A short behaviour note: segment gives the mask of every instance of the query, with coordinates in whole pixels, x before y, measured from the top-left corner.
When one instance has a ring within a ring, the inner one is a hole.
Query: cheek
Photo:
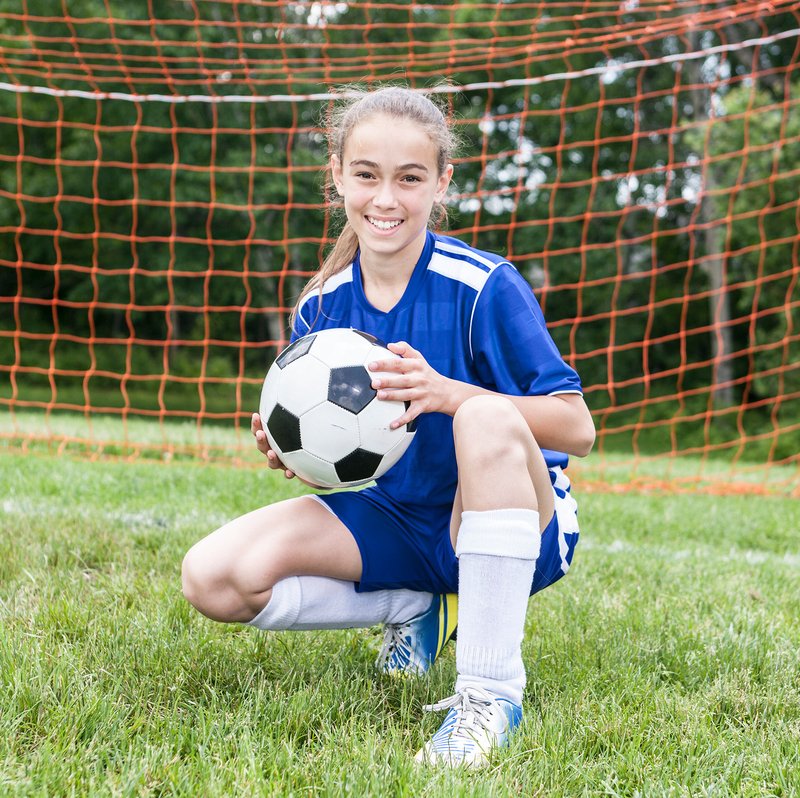
[[[435,199],[434,194],[424,194],[426,195],[418,194],[405,205],[410,211],[416,215],[422,215],[427,219],[432,209]]]
[[[346,208],[357,208],[363,206],[368,200],[369,196],[368,192],[363,187],[350,185],[345,185],[343,195],[344,203]]]

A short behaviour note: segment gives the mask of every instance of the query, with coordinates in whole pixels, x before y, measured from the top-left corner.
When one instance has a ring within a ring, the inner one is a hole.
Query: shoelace
[[[432,712],[452,709],[456,709],[455,721],[452,727],[448,729],[448,736],[457,736],[467,731],[472,737],[474,732],[484,730],[490,727],[493,714],[491,709],[495,704],[494,698],[487,692],[479,688],[465,688],[457,693],[434,704],[424,706],[423,710]]]
[[[379,661],[389,663],[392,657],[397,653],[403,652],[406,646],[404,638],[404,632],[407,626],[406,624],[386,624],[384,628],[384,640],[378,656]]]

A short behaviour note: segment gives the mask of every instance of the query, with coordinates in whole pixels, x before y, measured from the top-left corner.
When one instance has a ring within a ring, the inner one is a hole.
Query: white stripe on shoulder
[[[470,357],[474,359],[474,354],[472,342],[472,330],[475,311],[478,300],[489,278],[498,265],[502,265],[505,261],[496,262],[487,258],[480,253],[470,248],[460,246],[437,240],[436,247],[427,269],[444,276],[469,286],[476,292],[470,316],[468,336],[470,351]]]
[[[341,271],[336,273],[326,280],[323,286],[323,294],[329,293],[335,290],[345,283],[352,282],[353,278],[353,265],[352,263]]]
[[[450,257],[440,252],[435,251],[428,265],[428,269],[441,275],[468,285],[479,293],[482,289],[496,264],[486,264],[490,269],[486,271],[482,268],[468,261]]]
[[[435,249],[444,252],[451,253],[458,258],[468,258],[486,267],[491,271],[501,263],[507,263],[507,261],[487,258],[485,254],[466,245],[452,244],[437,238]]]
[[[352,281],[353,277],[353,265],[352,263],[341,271],[331,276],[323,285],[322,293],[325,294],[332,292],[342,285]],[[297,316],[303,322],[307,329],[310,329],[310,325],[305,319],[302,314],[305,307],[311,299],[319,296],[318,290],[314,290],[305,296],[298,307]]]

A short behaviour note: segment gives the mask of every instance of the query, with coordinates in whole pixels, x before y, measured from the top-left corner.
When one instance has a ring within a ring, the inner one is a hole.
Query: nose
[[[391,181],[384,181],[378,184],[375,195],[373,199],[373,203],[375,207],[383,209],[395,207],[397,203],[395,191]]]

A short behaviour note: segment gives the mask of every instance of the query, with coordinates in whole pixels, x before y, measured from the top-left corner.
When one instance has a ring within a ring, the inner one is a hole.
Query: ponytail
[[[329,278],[342,271],[353,262],[359,246],[357,236],[349,222],[346,221],[333,247],[324,260],[319,270],[307,283],[300,294],[290,316],[290,325],[293,330],[300,305],[305,297],[316,288],[320,296],[318,314],[322,304],[321,299],[324,284]]]

